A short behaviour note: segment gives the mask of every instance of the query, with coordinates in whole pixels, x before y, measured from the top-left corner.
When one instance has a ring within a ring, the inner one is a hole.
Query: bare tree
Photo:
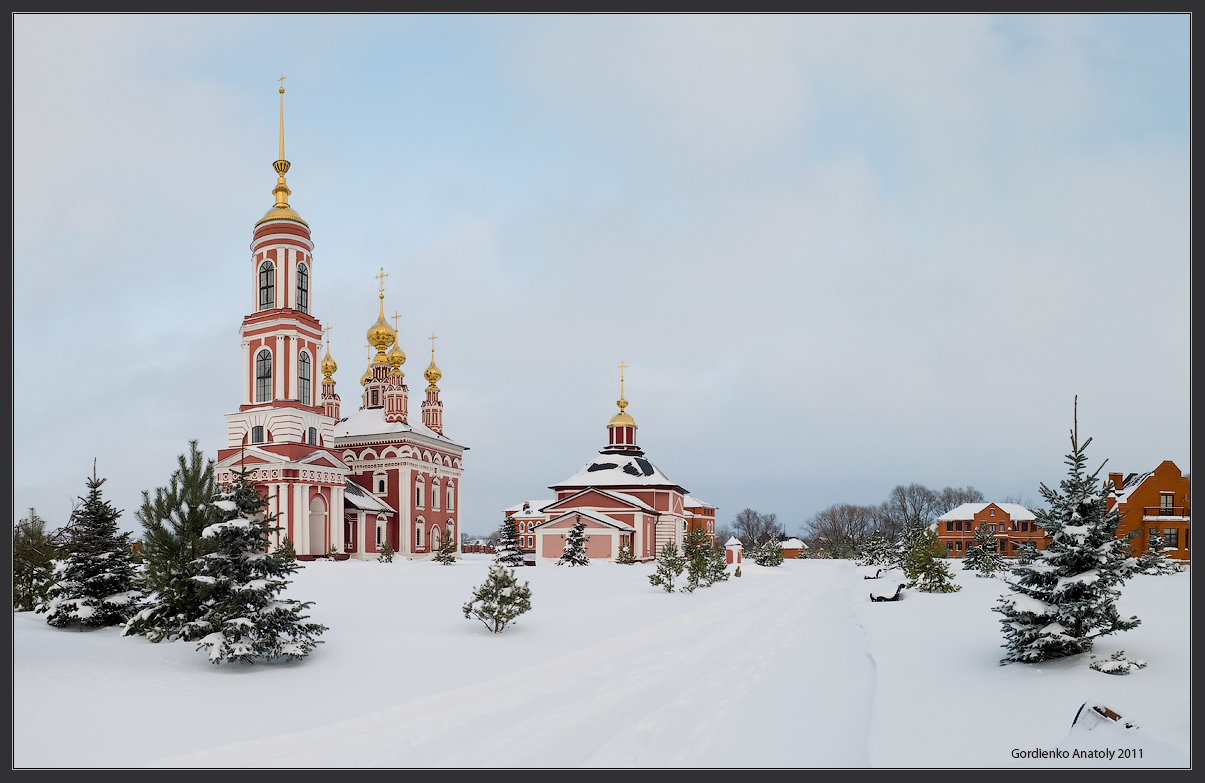
[[[938,500],[938,516],[965,503],[982,503],[985,499],[983,493],[969,486],[964,488],[946,487],[937,494]]]
[[[752,509],[746,508],[737,514],[732,523],[734,534],[747,549],[772,536],[776,536],[783,532],[783,528],[777,521],[776,514],[761,514]]]
[[[809,546],[816,549],[822,548],[827,552],[839,557],[853,557],[862,541],[876,529],[880,514],[880,509],[872,506],[862,506],[850,504],[836,504],[818,512],[806,522],[806,528],[809,539]]]

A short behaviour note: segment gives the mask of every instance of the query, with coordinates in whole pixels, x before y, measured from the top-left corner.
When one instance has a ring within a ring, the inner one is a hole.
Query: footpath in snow
[[[1142,627],[1098,644],[1102,655],[1119,648],[1148,661],[1148,668],[1121,678],[1092,671],[1078,658],[1032,666],[1000,666],[999,617],[989,610],[1003,583],[959,573],[962,593],[926,596],[909,590],[898,604],[871,604],[866,592],[892,592],[896,580],[862,580],[863,570],[846,561],[788,561],[775,570],[745,564],[744,576],[687,594],[666,594],[647,584],[652,565],[524,568],[518,574],[531,582],[534,609],[498,636],[462,616],[459,608],[484,578],[490,558],[473,555],[451,567],[427,562],[314,562],[297,574],[290,595],[315,602],[311,616],[330,627],[317,651],[303,662],[212,666],[191,644],[122,639],[114,628],[80,633],[49,628],[40,615],[14,614],[15,766],[356,767],[672,767],[1043,766],[1010,757],[1012,748],[1053,748],[1066,737],[1077,707],[1091,697],[1119,710],[1181,756],[1144,766],[1187,765],[1188,699],[1187,574],[1138,578],[1126,586],[1121,609],[1144,618]]]

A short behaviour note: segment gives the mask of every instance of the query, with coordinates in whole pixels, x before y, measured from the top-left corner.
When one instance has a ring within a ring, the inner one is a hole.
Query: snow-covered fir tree
[[[445,530],[440,534],[433,560],[442,564],[453,564],[456,562],[457,542],[453,533],[449,530]]]
[[[46,521],[39,516],[34,508],[30,508],[28,516],[18,521],[13,530],[13,606],[15,611],[33,611],[46,600],[47,594],[54,580],[55,562],[61,555],[60,545],[64,542],[60,535],[46,530]]]
[[[495,549],[495,562],[508,567],[518,567],[524,565],[524,556],[519,543],[518,527],[513,518],[508,516],[504,521],[500,531],[500,540]]]
[[[986,524],[980,524],[974,533],[973,540],[963,558],[963,570],[973,570],[978,571],[978,576],[991,577],[998,571],[1007,570],[1007,564],[1003,556],[999,554],[997,540]]]
[[[200,558],[212,549],[212,540],[203,537],[203,530],[223,518],[222,511],[213,505],[215,488],[212,460],[206,460],[195,440],[189,442],[189,454],[178,456],[178,466],[171,476],[167,487],[156,488],[153,499],[148,491],[143,491],[143,502],[136,515],[144,530],[141,550],[144,564],[139,585],[148,596],[144,606],[127,625],[122,635],[143,635],[153,642],[180,639],[185,625],[202,617],[207,610],[205,600],[209,591],[208,586],[194,579],[200,572]]]
[[[563,548],[563,555],[557,560],[557,565],[581,566],[589,566],[589,561],[586,552],[585,524],[579,521],[571,528]]]
[[[867,566],[890,566],[898,562],[895,545],[880,531],[875,531],[862,542],[857,560],[861,564]]]
[[[1181,566],[1166,555],[1164,537],[1156,530],[1148,538],[1148,550],[1138,558],[1136,566],[1138,571],[1147,575],[1160,575],[1180,572]]]
[[[1071,451],[1065,459],[1069,471],[1056,490],[1039,486],[1047,507],[1035,513],[1049,542],[1046,548],[1035,553],[1032,564],[1015,566],[1007,583],[1011,592],[1001,597],[993,611],[1000,612],[1007,654],[1001,663],[1042,661],[1090,651],[1096,637],[1134,628],[1140,622],[1137,617],[1122,618],[1116,609],[1119,586],[1134,573],[1136,562],[1128,556],[1127,544],[1115,535],[1121,518],[1116,508],[1105,512],[1105,500],[1096,476],[1104,465],[1088,475],[1086,450],[1092,439],[1079,443],[1077,421],[1073,420]]]
[[[462,607],[465,619],[478,618],[492,633],[498,633],[522,614],[531,609],[531,592],[528,581],[519,585],[513,569],[507,569],[501,562],[495,562],[489,570],[486,581],[482,585],[475,589],[471,600]]]
[[[953,580],[953,575],[949,570],[944,558],[944,550],[940,547],[936,530],[922,528],[922,532],[912,537],[913,544],[906,557],[903,566],[904,571],[909,580],[907,586],[925,592],[937,592],[944,593],[955,592],[961,589]]]
[[[56,581],[47,592],[47,599],[37,610],[48,613],[47,623],[55,627],[104,627],[123,623],[138,610],[142,593],[135,587],[135,567],[132,561],[132,548],[128,532],[118,532],[117,521],[121,513],[101,497],[101,487],[106,480],[97,478],[95,472],[86,482],[88,493],[73,513],[69,537],[64,547],[67,558],[59,562],[55,577]]]
[[[682,573],[685,568],[686,562],[673,541],[668,539],[658,552],[655,572],[649,575],[649,581],[654,586],[660,586],[667,592],[673,592],[675,585],[675,581]]]
[[[623,564],[634,564],[636,561],[633,554],[631,544],[625,543],[620,546],[615,563]]]
[[[207,649],[210,661],[216,664],[226,660],[253,661],[279,658],[300,659],[312,651],[326,627],[312,622],[302,612],[313,604],[284,598],[279,595],[289,583],[286,577],[301,568],[297,563],[267,551],[269,535],[280,530],[266,511],[267,500],[244,472],[239,472],[233,484],[223,490],[215,505],[224,512],[225,519],[204,529],[203,536],[213,541],[213,550],[201,558],[200,573],[193,578],[210,587],[206,616],[185,626],[185,638],[198,641],[198,650]]]
[[[393,563],[394,550],[392,545],[386,534],[380,548],[377,560],[383,563]]]
[[[750,553],[755,563],[761,566],[770,567],[775,567],[781,565],[783,561],[782,549],[781,542],[774,536],[772,535],[763,541],[755,546]]]
[[[1038,550],[1033,541],[1027,540],[1020,545],[1017,551],[1015,560],[1017,564],[1026,565],[1032,563],[1037,554]]]
[[[683,551],[687,580],[683,590],[691,592],[698,587],[707,587],[718,581],[728,580],[724,551],[713,547],[705,530],[701,527],[691,527],[684,540]]]

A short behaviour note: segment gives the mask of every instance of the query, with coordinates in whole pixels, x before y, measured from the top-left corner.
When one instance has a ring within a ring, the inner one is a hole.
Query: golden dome
[[[377,320],[367,331],[367,342],[377,349],[377,355],[373,358],[374,363],[384,363],[385,359],[384,351],[396,340],[396,332],[387,322],[383,314],[383,294],[381,300],[381,311]]]
[[[437,388],[436,384],[442,376],[442,373],[436,365],[433,356],[432,357],[431,363],[424,373],[425,378],[429,381],[429,389]]]
[[[400,373],[400,366],[405,363],[407,357],[397,344],[396,338],[393,347],[387,352],[386,357],[388,362],[396,373]]]
[[[622,398],[616,402],[620,408],[620,412],[611,418],[607,426],[609,428],[626,426],[635,428],[637,426],[632,416],[624,411],[629,402]]]
[[[308,228],[308,225],[292,207],[286,205],[284,206],[274,206],[255,224],[258,226],[263,223],[273,220],[290,220],[301,223]]]
[[[337,370],[337,364],[330,355],[329,346],[329,341],[327,341],[326,354],[321,363],[320,368],[324,375],[323,383],[333,382],[332,376]]]
[[[372,378],[372,363],[369,359],[369,363],[364,373],[360,378],[360,382],[362,386],[366,385]]]

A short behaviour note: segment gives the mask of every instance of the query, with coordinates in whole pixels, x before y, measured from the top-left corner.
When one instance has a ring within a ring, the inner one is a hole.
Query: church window
[[[423,484],[421,481],[415,485],[415,503],[416,507],[421,508],[423,507]]]
[[[447,490],[446,510],[450,512],[455,510],[454,496],[455,496],[453,483],[449,483]]]
[[[298,360],[298,380],[299,400],[301,404],[307,406],[311,404],[311,388],[312,384],[311,365],[311,360],[309,354],[304,351],[300,353]]]
[[[273,308],[275,304],[275,275],[274,264],[270,261],[265,260],[259,269],[259,309],[261,310]]]
[[[440,487],[439,480],[435,479],[433,482],[431,496],[431,508],[434,510],[439,510],[440,492]]]
[[[317,430],[315,427],[309,427],[307,431],[307,443],[310,445],[318,445],[318,441]]]
[[[264,426],[253,426],[251,429],[251,443],[264,443]]]
[[[371,392],[371,406],[378,406],[379,404],[378,390],[374,389]]]
[[[417,550],[422,548],[422,526],[416,526],[415,531],[415,546]],[[421,525],[421,519],[420,522]]]
[[[264,349],[257,354],[255,366],[256,376],[256,402],[263,402],[270,401],[272,393],[272,358],[270,350]]]
[[[303,313],[308,313],[309,276],[307,268],[304,263],[299,263],[297,269],[297,290],[296,294],[297,302],[297,309]]]

